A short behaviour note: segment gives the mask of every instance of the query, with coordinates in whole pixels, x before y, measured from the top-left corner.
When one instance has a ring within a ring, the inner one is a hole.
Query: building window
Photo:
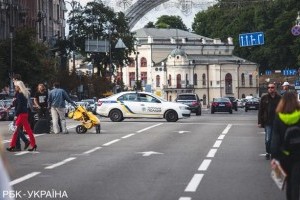
[[[198,83],[197,78],[197,74],[196,73],[194,74],[193,83],[195,85],[197,85],[197,81]]]
[[[202,85],[205,86],[206,84],[206,74],[204,72],[202,75]]]
[[[226,94],[230,94],[234,93],[232,91],[232,75],[229,73],[228,72],[225,76],[225,92]]]
[[[253,77],[251,73],[249,76],[249,85],[252,86],[253,84]]]
[[[188,75],[187,73],[185,78],[186,82],[186,86],[189,85]]]
[[[172,79],[171,75],[169,75],[168,84],[170,87],[172,84],[172,82],[171,79],[172,81],[171,77]]]
[[[147,72],[141,72],[141,76],[142,86],[145,86],[147,83]]]
[[[181,76],[182,75],[178,74],[176,79],[177,83],[176,82],[177,88],[181,88]]]
[[[129,75],[129,84],[131,88],[135,83],[135,72],[130,72]]]
[[[156,77],[156,87],[160,87],[160,76],[158,74]]]
[[[140,61],[141,63],[141,67],[147,67],[147,59],[144,57],[142,57]]]
[[[245,74],[243,72],[241,75],[241,82],[242,86],[245,86]]]

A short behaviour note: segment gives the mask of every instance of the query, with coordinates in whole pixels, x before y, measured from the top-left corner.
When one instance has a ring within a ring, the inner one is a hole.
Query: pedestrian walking
[[[276,112],[276,116],[274,121],[273,134],[271,145],[271,149],[272,157],[271,166],[274,168],[278,160],[287,175],[286,184],[286,196],[287,200],[299,200],[300,176],[300,143],[299,139],[300,129],[300,106],[296,95],[292,92],[286,92],[281,99],[277,107]],[[297,136],[298,140],[295,138]]]
[[[18,138],[17,136],[15,151],[21,151],[21,144],[20,140],[21,138],[24,143],[24,150],[25,150],[29,147],[30,143],[26,136],[25,135],[24,128],[20,129],[19,128]],[[15,83],[15,81],[21,81],[21,75],[19,74],[14,74],[13,77],[13,83]],[[10,110],[13,107],[15,107],[15,103],[16,95],[13,99],[13,102],[9,108]],[[28,108],[29,118],[29,124],[30,122],[30,118],[31,108]],[[13,123],[15,124],[15,119]],[[29,105],[28,107],[30,107]],[[30,104],[30,101],[29,102]]]
[[[266,129],[265,130],[265,139],[266,155],[266,159],[269,160],[271,155],[270,154],[270,148],[272,136],[274,117],[275,119],[275,111],[278,104],[281,98],[281,96],[276,92],[275,88],[275,84],[271,83],[269,84],[268,85],[268,94],[265,95],[261,97],[258,115],[258,127]]]
[[[30,145],[33,147],[30,149],[28,149],[28,151],[32,151],[36,150],[37,147],[33,133],[28,121],[28,101],[30,101],[30,94],[28,90],[22,81],[14,81],[16,93],[15,106],[15,110],[16,130],[14,131],[10,145],[11,146],[6,149],[9,151],[16,151],[16,142],[20,129],[24,128],[29,137],[30,141]]]
[[[40,83],[41,84],[38,84],[37,92],[35,93],[34,100],[34,105],[38,110],[38,118],[40,119],[44,118],[48,118],[48,92],[44,84]]]
[[[68,131],[66,126],[65,111],[65,101],[70,102],[73,106],[77,106],[76,105],[70,98],[67,93],[64,89],[60,88],[60,83],[56,81],[53,85],[54,88],[49,92],[48,101],[48,106],[50,109],[51,114],[52,118],[53,128],[54,133],[56,134],[60,133],[59,120],[60,120],[62,131],[62,133],[67,134],[68,134]]]
[[[289,92],[289,82],[284,82],[282,85],[281,95],[283,96],[285,92],[286,93],[288,90]]]

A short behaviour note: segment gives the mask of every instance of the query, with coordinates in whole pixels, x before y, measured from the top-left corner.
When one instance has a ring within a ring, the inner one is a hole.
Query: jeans
[[[272,137],[273,127],[272,125],[265,125],[265,139],[266,153],[270,154],[271,152],[270,147],[271,149],[271,141]]]
[[[51,107],[51,113],[52,117],[53,129],[54,133],[57,134],[60,132],[59,121],[60,119],[62,131],[63,133],[67,133],[66,123],[65,114],[65,108],[61,108]]]
[[[16,142],[16,148],[18,149],[22,148],[21,147],[20,139],[22,139],[22,140],[25,144],[29,142],[29,141],[25,135],[23,131],[23,130],[20,129],[18,133],[17,139]]]

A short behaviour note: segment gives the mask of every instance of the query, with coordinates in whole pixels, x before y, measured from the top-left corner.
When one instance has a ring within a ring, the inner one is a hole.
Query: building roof
[[[208,40],[212,40],[213,39],[209,38],[193,33],[179,29],[167,29],[149,28],[142,28],[135,31],[137,39],[138,38],[148,38],[148,36],[149,36],[156,39],[161,39],[180,38],[178,39],[185,38],[197,40],[201,40],[204,39]]]
[[[184,50],[183,49],[175,48],[177,49],[172,50],[170,54],[173,58],[174,57],[178,55],[182,56],[186,56],[186,54]]]
[[[234,63],[238,64],[239,63],[245,65],[256,65],[256,63],[252,62],[236,56],[230,55],[202,55],[198,54],[200,55],[187,55],[187,58],[190,60],[194,60],[195,62],[195,64],[219,64]]]

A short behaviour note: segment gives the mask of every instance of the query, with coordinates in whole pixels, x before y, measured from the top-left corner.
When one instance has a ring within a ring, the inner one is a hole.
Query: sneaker
[[[265,156],[266,160],[270,160],[270,156],[271,157],[269,153],[265,153],[267,154]]]

